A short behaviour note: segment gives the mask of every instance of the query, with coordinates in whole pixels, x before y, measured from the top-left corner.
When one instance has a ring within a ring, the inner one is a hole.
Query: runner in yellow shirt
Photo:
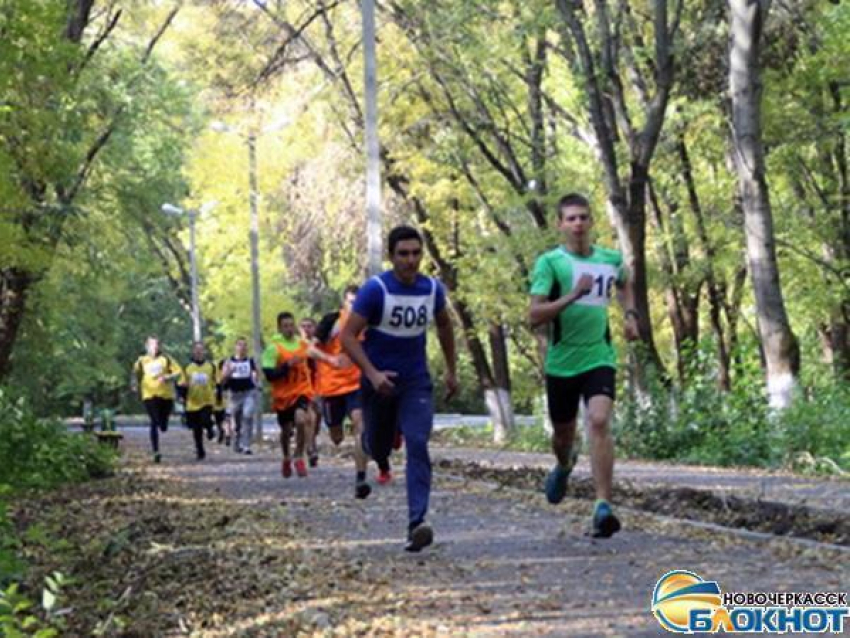
[[[187,425],[192,429],[196,450],[197,460],[203,460],[206,456],[204,448],[203,437],[204,429],[207,433],[207,438],[211,440],[214,436],[213,425],[213,409],[215,404],[218,375],[215,363],[206,359],[205,345],[200,341],[193,344],[193,351],[192,360],[185,368],[179,384],[179,389],[181,397],[185,402]]]
[[[181,371],[179,365],[168,355],[161,352],[159,339],[151,334],[145,341],[146,354],[138,358],[134,364],[131,385],[134,392],[140,391],[142,400],[150,419],[150,437],[154,462],[158,463],[162,460],[159,448],[159,433],[167,431],[168,421],[173,408],[175,395],[174,380],[180,377]]]

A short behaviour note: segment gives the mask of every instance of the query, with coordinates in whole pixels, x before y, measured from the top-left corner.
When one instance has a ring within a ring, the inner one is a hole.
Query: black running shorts
[[[568,423],[574,420],[578,412],[579,403],[580,399],[584,399],[585,405],[594,396],[603,395],[615,400],[616,378],[616,370],[606,366],[592,369],[575,376],[570,377],[546,376],[546,387],[549,413],[553,423]]]
[[[290,407],[284,410],[276,412],[278,424],[282,427],[288,424],[295,422],[295,414],[297,410],[308,410],[310,406],[311,400],[305,396],[300,396]]]
[[[335,396],[323,397],[322,405],[323,409],[323,417],[326,424],[331,428],[342,426],[346,416],[350,416],[353,411],[362,409],[361,404],[360,391],[356,390],[349,393]]]

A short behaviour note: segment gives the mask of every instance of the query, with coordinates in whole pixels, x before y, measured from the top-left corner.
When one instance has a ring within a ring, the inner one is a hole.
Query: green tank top
[[[598,367],[616,367],[616,353],[611,340],[608,317],[608,308],[614,293],[615,285],[624,283],[625,279],[621,253],[594,245],[589,256],[580,256],[569,252],[562,245],[538,257],[533,271],[530,295],[542,295],[554,300],[570,292],[585,272],[593,277],[593,287],[591,291],[565,308],[549,326],[549,344],[545,364],[546,375],[562,377],[574,376]]]

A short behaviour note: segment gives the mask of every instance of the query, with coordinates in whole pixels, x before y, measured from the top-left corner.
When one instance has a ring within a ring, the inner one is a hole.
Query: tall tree
[[[558,0],[557,5],[561,18],[562,45],[559,50],[569,64],[585,96],[587,112],[591,125],[593,147],[602,166],[610,216],[634,284],[640,336],[645,351],[643,360],[663,374],[664,367],[656,347],[650,316],[646,249],[646,208],[651,164],[662,129],[674,79],[674,47],[679,29],[683,6],[682,0],[674,1],[672,13],[667,0],[653,0],[650,4],[654,58],[641,64],[632,49],[651,50],[644,40],[642,29],[627,1],[617,3],[614,17],[607,0],[596,0],[592,3]],[[639,106],[639,116],[629,108],[627,85],[632,85]],[[622,138],[626,144],[625,159],[616,144]],[[626,180],[621,177],[623,164],[629,165]]]
[[[0,162],[10,167],[5,179],[11,182],[18,199],[4,214],[5,221],[16,228],[16,239],[41,257],[26,259],[0,269],[0,379],[8,373],[10,359],[23,317],[30,289],[48,270],[66,220],[81,211],[76,203],[101,154],[132,104],[130,89],[145,77],[138,71],[148,63],[157,43],[175,18],[177,8],[169,11],[133,64],[120,55],[97,69],[101,74],[91,72],[104,45],[119,23],[123,11],[111,4],[98,19],[99,31],[86,39],[86,31],[92,24],[94,0],[28,2],[8,12],[0,61],[0,74],[10,79],[4,107],[0,113]]]
[[[747,256],[758,316],[758,328],[765,357],[767,389],[770,405],[781,410],[789,406],[797,383],[800,364],[799,344],[791,329],[783,297],[777,260],[773,218],[767,181],[762,131],[761,105],[762,91],[760,60],[765,25],[771,4],[771,0],[729,0],[731,37],[729,79],[731,102],[735,168],[744,215]]]

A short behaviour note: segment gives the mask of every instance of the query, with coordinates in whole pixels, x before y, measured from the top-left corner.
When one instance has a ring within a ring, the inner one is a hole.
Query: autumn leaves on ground
[[[452,450],[435,450],[435,487],[431,517],[437,534],[436,546],[417,556],[401,551],[406,508],[400,458],[395,485],[377,488],[367,501],[354,500],[350,449],[335,452],[325,447],[320,466],[305,479],[279,477],[276,449],[267,445],[251,458],[212,443],[206,462],[195,462],[187,432],[168,432],[163,465],[148,463],[143,432],[126,432],[124,457],[118,475],[17,501],[12,517],[22,537],[21,552],[30,567],[26,591],[35,598],[49,575],[62,573],[49,621],[59,635],[156,636],[187,635],[219,636],[480,635],[547,636],[659,635],[660,629],[647,608],[653,584],[667,569],[693,569],[733,590],[839,590],[847,581],[845,544],[833,536],[833,543],[800,543],[781,538],[765,541],[699,527],[639,509],[623,508],[624,532],[607,541],[593,541],[585,535],[588,505],[579,490],[559,508],[548,507],[534,486],[516,479],[522,468],[515,467],[502,476],[451,461]],[[480,459],[494,454],[478,450]]]

